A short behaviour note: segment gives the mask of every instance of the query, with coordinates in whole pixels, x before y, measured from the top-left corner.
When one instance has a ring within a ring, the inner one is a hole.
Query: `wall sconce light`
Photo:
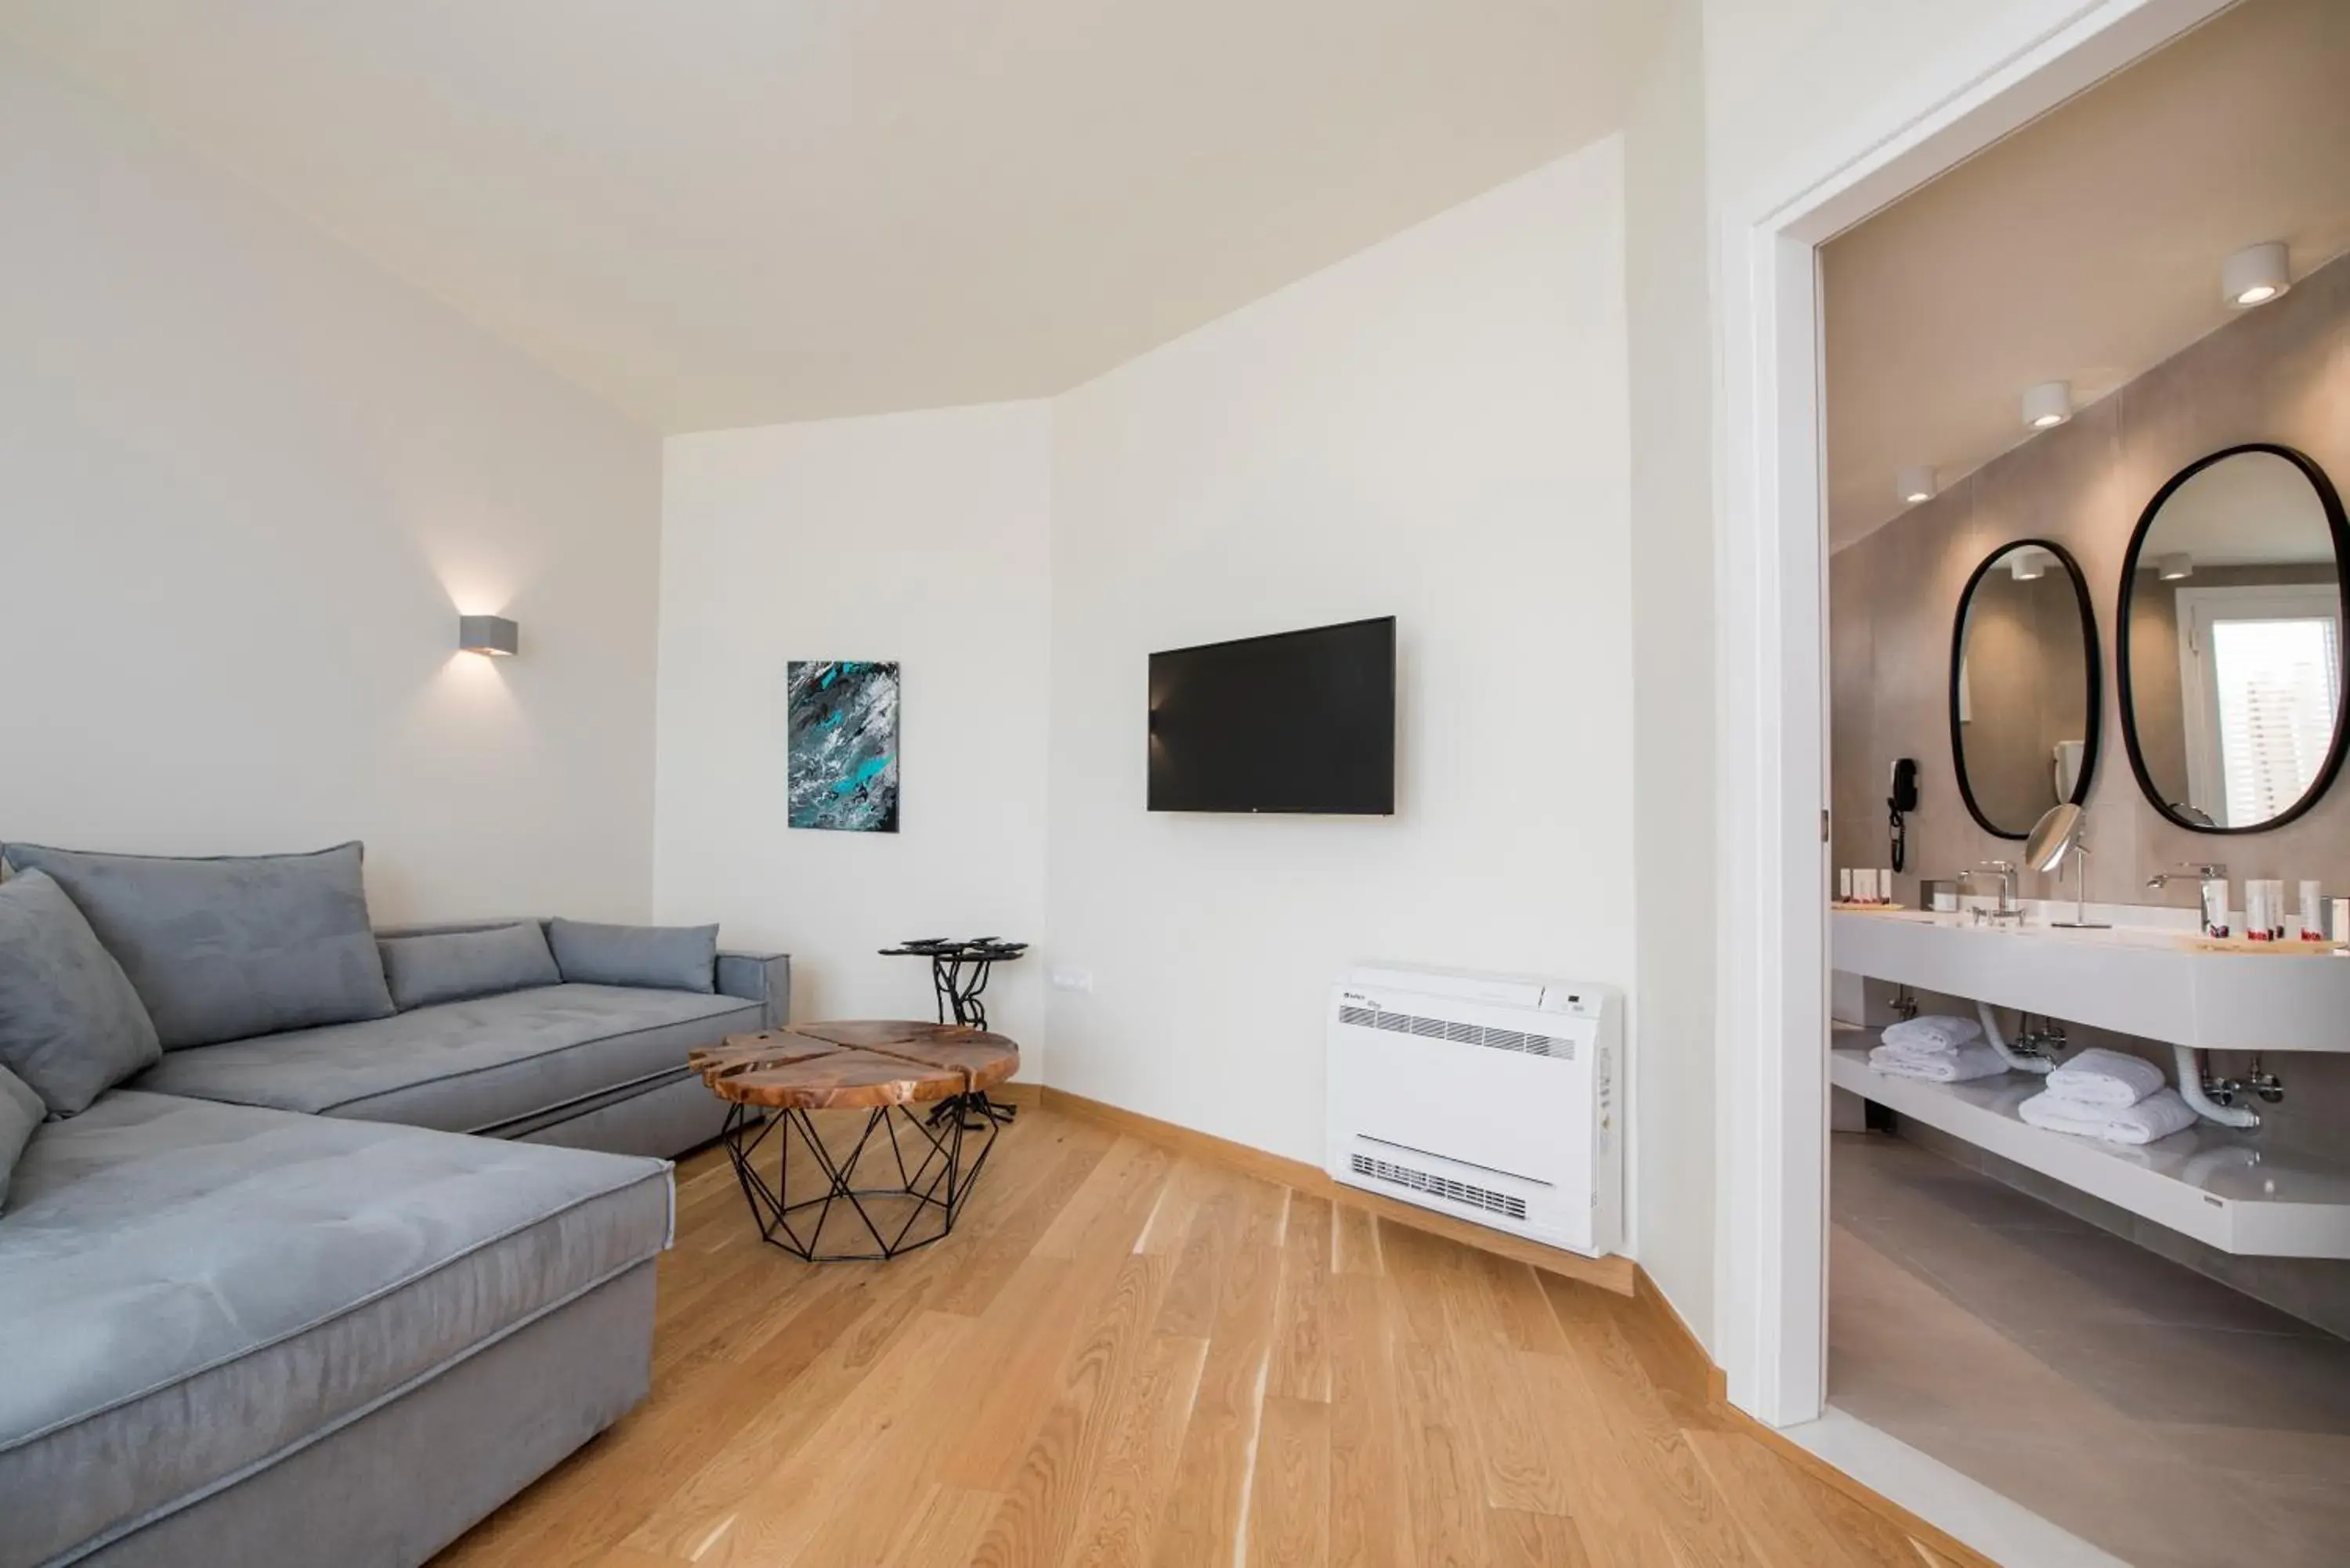
[[[2158,578],[2163,581],[2178,581],[2189,577],[2194,570],[2191,554],[2181,552],[2157,556],[2156,564]]]
[[[2035,581],[2044,576],[2050,557],[2045,552],[2033,547],[2016,551],[2011,558],[2011,570],[2012,577],[2019,581]]]
[[[2065,422],[2073,413],[2072,392],[2069,381],[2058,380],[2034,385],[2023,395],[2022,406],[2022,420],[2029,429],[2044,430]]]
[[[1897,477],[1897,496],[1906,504],[1916,504],[1930,499],[1937,492],[1935,470],[1929,466],[1901,468]]]
[[[2291,286],[2288,249],[2284,242],[2266,242],[2243,248],[2227,256],[2222,268],[2222,290],[2224,301],[2232,307],[2243,308],[2262,304],[2279,296]]]
[[[513,656],[518,652],[518,623],[504,617],[484,616],[462,616],[460,619],[458,645],[462,651],[499,657]]]

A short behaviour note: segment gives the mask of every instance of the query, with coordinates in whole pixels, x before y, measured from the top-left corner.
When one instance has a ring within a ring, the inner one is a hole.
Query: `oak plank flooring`
[[[907,1564],[914,1568],[1403,1568],[1407,1564],[1558,1568],[1934,1564],[1928,1549],[1742,1432],[1706,1395],[1706,1374],[1655,1307],[1215,1161],[1045,1105],[1006,1129],[964,1220],[946,1241],[887,1263],[811,1266],[757,1242],[723,1156],[706,1150],[680,1165],[678,1246],[662,1258],[651,1398],[442,1554],[441,1568],[702,1568]]]

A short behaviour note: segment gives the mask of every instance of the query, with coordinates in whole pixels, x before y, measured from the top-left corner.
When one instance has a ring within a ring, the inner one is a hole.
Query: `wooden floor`
[[[1006,1134],[964,1220],[948,1241],[885,1264],[809,1266],[758,1242],[728,1166],[708,1151],[680,1167],[678,1246],[662,1260],[652,1396],[648,1403],[442,1554],[444,1568],[541,1565],[908,1564],[908,1568],[1079,1564],[1771,1564],[1782,1568],[1940,1568],[1946,1560],[1779,1457],[1707,1399],[1704,1368],[1654,1308],[1169,1149],[1051,1107],[1030,1107]]]

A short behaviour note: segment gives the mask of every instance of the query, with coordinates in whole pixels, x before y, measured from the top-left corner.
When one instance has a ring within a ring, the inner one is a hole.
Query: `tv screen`
[[[1150,658],[1148,806],[1151,811],[1390,815],[1394,812],[1395,618],[1389,618],[1156,653]]]

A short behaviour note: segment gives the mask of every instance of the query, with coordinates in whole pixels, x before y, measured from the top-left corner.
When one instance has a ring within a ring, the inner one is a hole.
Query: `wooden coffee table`
[[[816,1023],[726,1038],[720,1045],[691,1052],[688,1064],[729,1106],[722,1137],[763,1239],[808,1262],[880,1261],[936,1241],[949,1234],[993,1148],[1000,1124],[988,1111],[987,1092],[1018,1072],[1019,1047],[1008,1038],[979,1029],[912,1021]],[[866,1110],[862,1129],[839,1155],[818,1131],[813,1112]],[[825,1248],[822,1233],[837,1210],[853,1214],[872,1249]],[[795,1142],[808,1158],[820,1192],[794,1199],[788,1189]],[[892,1159],[898,1184],[858,1186],[855,1175],[868,1157]],[[757,1157],[773,1137],[775,1181],[758,1168]],[[967,1159],[965,1131],[984,1132],[974,1158]],[[910,1108],[925,1103],[941,1109],[925,1121]]]

